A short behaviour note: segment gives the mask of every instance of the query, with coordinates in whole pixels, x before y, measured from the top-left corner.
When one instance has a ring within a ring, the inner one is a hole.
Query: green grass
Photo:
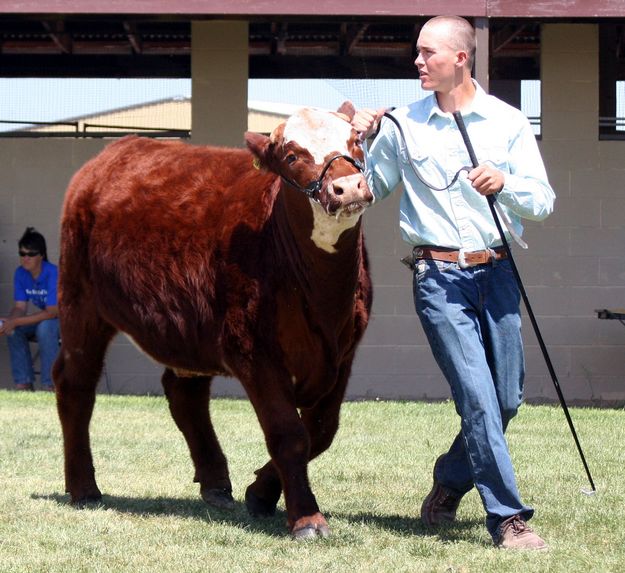
[[[331,449],[310,465],[310,477],[317,499],[332,528],[332,537],[298,544],[287,536],[283,504],[273,519],[250,519],[241,500],[255,469],[266,461],[266,449],[255,417],[247,401],[215,400],[212,408],[215,424],[230,463],[236,506],[232,512],[212,510],[200,500],[186,446],[169,415],[164,398],[99,396],[92,424],[92,441],[97,477],[105,498],[100,506],[81,510],[71,507],[63,488],[61,435],[53,395],[0,392],[0,572],[132,572],[344,572],[552,572],[620,572],[625,570],[625,414],[624,410],[572,409],[571,413],[596,483],[598,494],[588,497],[579,491],[589,486],[561,409],[548,406],[524,406],[507,433],[523,498],[538,510],[532,524],[551,546],[545,553],[501,551],[493,547],[484,525],[483,509],[475,490],[462,501],[456,524],[429,532],[419,522],[420,503],[431,487],[431,469],[434,459],[450,442],[459,424],[451,403],[350,402],[343,406],[340,431]]]

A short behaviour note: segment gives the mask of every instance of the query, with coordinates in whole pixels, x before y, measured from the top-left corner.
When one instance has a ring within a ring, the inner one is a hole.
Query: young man
[[[30,340],[36,340],[39,346],[41,369],[41,388],[51,392],[55,388],[50,374],[59,349],[59,326],[57,304],[57,290],[58,274],[57,267],[48,261],[45,238],[30,226],[18,242],[20,265],[15,271],[14,280],[14,305],[7,318],[1,318],[0,335],[6,335],[9,347],[14,385],[17,390],[34,390],[34,372],[29,344]],[[37,310],[31,314],[26,314],[29,300]]]
[[[367,173],[377,201],[385,197],[402,181],[405,189],[400,204],[400,226],[403,239],[413,247],[415,307],[437,362],[450,385],[462,428],[449,450],[434,463],[434,485],[421,507],[421,518],[428,527],[454,520],[461,498],[475,485],[486,510],[486,525],[496,545],[505,548],[543,549],[547,544],[526,524],[535,511],[521,502],[504,432],[521,403],[524,372],[524,361],[520,328],[519,291],[485,196],[494,194],[519,236],[522,232],[521,217],[540,221],[552,212],[555,195],[550,187],[531,127],[522,113],[486,93],[471,77],[475,46],[475,31],[463,18],[442,16],[430,20],[422,27],[417,44],[419,54],[415,62],[423,89],[434,91],[433,95],[393,112],[405,135],[405,140],[391,121],[385,121],[366,156]],[[480,164],[443,191],[430,188],[445,188],[461,168],[471,162],[452,113],[461,111]],[[367,137],[376,129],[383,112],[364,109],[355,116],[353,126]],[[427,184],[417,178],[415,167]]]

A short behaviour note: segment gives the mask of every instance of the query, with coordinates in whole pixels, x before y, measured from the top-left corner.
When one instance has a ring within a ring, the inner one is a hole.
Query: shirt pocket
[[[502,147],[493,147],[481,148],[477,153],[478,163],[490,165],[504,172],[509,172],[510,168],[509,155],[508,150]]]
[[[426,146],[417,144],[411,137],[407,137],[405,141],[400,137],[398,138],[399,146],[399,161],[404,165],[408,165],[412,162],[418,166],[424,165],[430,157],[430,151]]]

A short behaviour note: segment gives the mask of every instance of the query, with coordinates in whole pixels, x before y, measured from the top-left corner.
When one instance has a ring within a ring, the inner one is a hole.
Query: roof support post
[[[243,146],[243,134],[247,129],[247,102],[248,64],[248,23],[237,21],[198,21],[192,23],[192,53],[191,57],[192,79],[192,143],[218,145],[236,147]]]
[[[489,47],[490,43],[489,38],[489,22],[488,18],[482,17],[475,17],[474,22],[476,33],[476,54],[474,66],[474,74],[475,78],[483,89],[487,92],[489,91],[489,58],[490,60]]]

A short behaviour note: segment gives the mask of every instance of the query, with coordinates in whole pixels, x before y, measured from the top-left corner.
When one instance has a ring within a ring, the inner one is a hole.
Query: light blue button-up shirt
[[[443,112],[433,94],[408,106],[396,109],[392,113],[402,126],[406,138],[403,142],[397,128],[389,119],[383,119],[380,132],[364,156],[368,181],[377,201],[389,195],[402,181],[404,190],[400,203],[399,221],[403,239],[411,245],[430,245],[474,251],[501,245],[501,240],[486,198],[473,189],[465,171],[447,191],[433,191],[418,180],[411,166],[410,161],[429,185],[441,188],[449,184],[458,170],[465,166],[471,167],[471,161],[452,114]],[[506,183],[496,199],[508,215],[516,232],[522,234],[521,217],[539,221],[552,213],[555,195],[549,183],[533,132],[528,120],[519,110],[484,92],[476,83],[476,93],[470,109],[462,114],[479,163],[489,163],[504,173]]]

